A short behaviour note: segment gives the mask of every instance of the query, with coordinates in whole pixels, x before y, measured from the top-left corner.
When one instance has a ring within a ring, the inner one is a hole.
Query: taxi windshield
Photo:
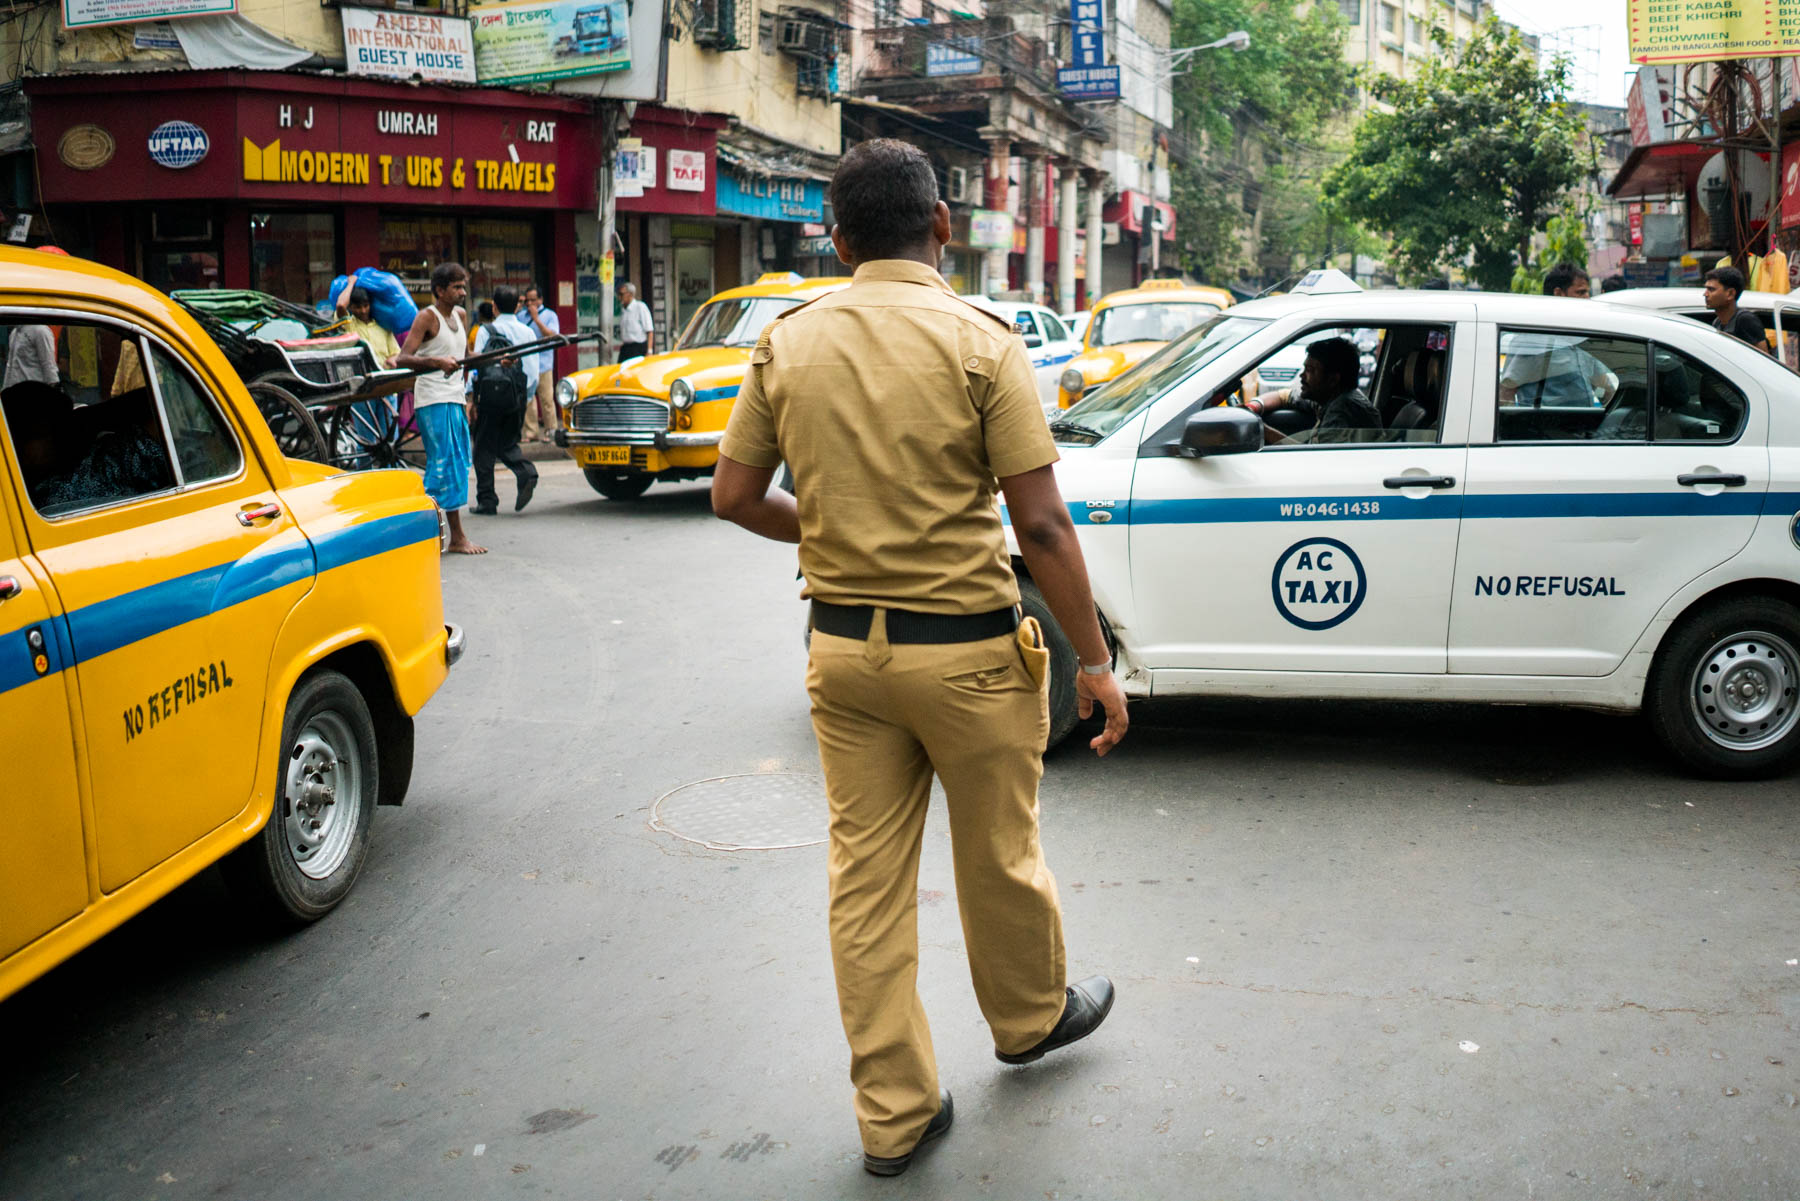
[[[1219,312],[1218,306],[1202,302],[1185,301],[1127,304],[1106,308],[1095,317],[1088,344],[1095,347],[1145,341],[1158,342],[1171,341]]]
[[[682,337],[678,349],[686,350],[710,346],[741,347],[746,348],[754,346],[766,326],[785,310],[801,303],[800,299],[785,297],[754,297],[711,301],[697,313]]]
[[[1115,380],[1093,392],[1052,421],[1051,430],[1058,443],[1084,445],[1100,441],[1142,408],[1221,354],[1265,327],[1267,320],[1217,315]]]

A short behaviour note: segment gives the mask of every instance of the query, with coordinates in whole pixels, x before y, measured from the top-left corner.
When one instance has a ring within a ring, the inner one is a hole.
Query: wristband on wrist
[[[1109,674],[1111,670],[1111,666],[1110,662],[1095,665],[1091,665],[1083,663],[1079,664],[1081,670],[1084,674],[1091,675],[1098,675]]]

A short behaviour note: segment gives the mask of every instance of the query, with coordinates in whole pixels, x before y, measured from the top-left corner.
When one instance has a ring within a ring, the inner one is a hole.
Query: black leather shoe
[[[1035,1046],[1023,1052],[1010,1054],[995,1050],[996,1058],[1004,1063],[1018,1065],[1034,1062],[1048,1052],[1082,1039],[1096,1030],[1109,1013],[1115,998],[1114,988],[1109,979],[1103,976],[1095,976],[1067,987],[1065,1009],[1058,1023],[1046,1037]]]
[[[486,516],[497,515],[498,510],[496,505],[478,505],[470,506],[469,511],[471,515],[479,515]]]
[[[535,477],[529,480],[522,481],[518,484],[515,501],[515,512],[523,510],[531,500],[535,490],[537,481]]]
[[[948,1132],[954,1121],[953,1099],[949,1090],[940,1088],[940,1109],[928,1124],[915,1147],[903,1155],[894,1157],[879,1157],[865,1153],[864,1160],[865,1171],[880,1176],[896,1176],[906,1171],[920,1147]]]

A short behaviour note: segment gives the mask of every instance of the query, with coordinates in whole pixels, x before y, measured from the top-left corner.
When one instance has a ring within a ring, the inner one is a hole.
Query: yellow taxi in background
[[[571,374],[558,383],[556,395],[562,426],[553,436],[581,466],[591,487],[610,500],[627,500],[640,496],[656,481],[688,480],[712,476],[719,457],[718,448],[755,345],[763,330],[783,311],[849,285],[849,277],[804,278],[790,271],[765,274],[753,284],[715,294],[692,318],[672,351]]]
[[[1058,380],[1057,405],[1065,410],[1087,392],[1129,370],[1164,345],[1234,303],[1231,294],[1223,289],[1189,284],[1175,279],[1145,281],[1140,287],[1110,293],[1095,304],[1084,336],[1082,353],[1070,361]]]
[[[462,633],[443,622],[439,569],[440,517],[412,471],[347,473],[284,458],[240,379],[204,330],[167,297],[121,274],[79,259],[0,249],[0,334],[7,356],[0,396],[0,757],[11,776],[0,805],[0,998],[12,993],[216,861],[245,900],[281,925],[316,920],[347,894],[366,858],[375,806],[404,799],[413,762],[413,720],[462,651]]]

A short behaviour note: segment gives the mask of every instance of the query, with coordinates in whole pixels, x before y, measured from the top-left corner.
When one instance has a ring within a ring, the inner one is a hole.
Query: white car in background
[[[1084,341],[1087,328],[1091,322],[1093,314],[1090,310],[1083,310],[1059,315],[1063,323],[1067,328],[1072,339],[1079,343]]]
[[[964,295],[963,299],[998,315],[1011,323],[1022,337],[1038,384],[1040,401],[1048,414],[1056,409],[1057,379],[1064,365],[1082,351],[1079,338],[1070,334],[1061,317],[1045,306],[1016,301],[996,300],[980,295]]]
[[[1745,290],[1738,298],[1738,308],[1755,316],[1764,326],[1770,349],[1794,367],[1800,346],[1795,343],[1800,331],[1800,293],[1784,294]],[[1597,295],[1595,299],[1610,303],[1674,313],[1711,325],[1715,317],[1704,303],[1704,287],[1664,287],[1660,288],[1633,288]]]
[[[1359,290],[1333,271],[1332,294],[1292,294],[1228,308],[1057,417],[1058,481],[1075,523],[1127,694],[1549,704],[1645,714],[1657,738],[1692,771],[1725,779],[1784,772],[1800,757],[1800,383],[1769,356],[1680,317],[1592,301],[1496,294]],[[1241,406],[1244,380],[1323,335],[1374,347],[1366,394],[1381,423],[1376,429],[1310,428],[1304,412],[1272,410],[1265,421]],[[1045,625],[1052,653],[1049,700],[1052,744],[1075,727],[1074,652],[1016,557],[1025,610]]]

